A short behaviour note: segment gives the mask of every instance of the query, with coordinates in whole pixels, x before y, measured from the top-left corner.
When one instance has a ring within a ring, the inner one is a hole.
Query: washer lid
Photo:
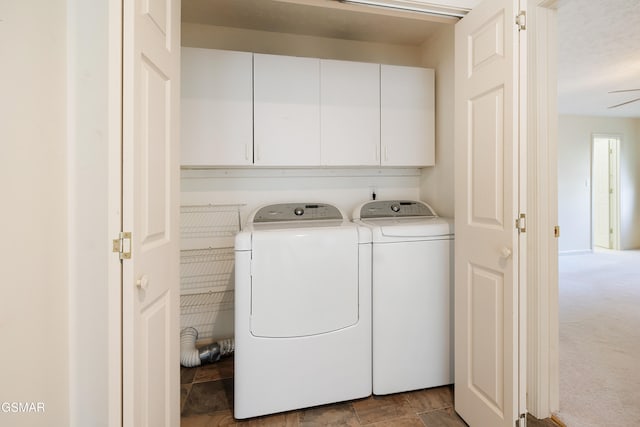
[[[378,201],[371,201],[363,204],[354,212],[353,219],[386,218],[411,217],[438,217],[433,209],[425,203],[420,201],[404,200],[382,200]]]

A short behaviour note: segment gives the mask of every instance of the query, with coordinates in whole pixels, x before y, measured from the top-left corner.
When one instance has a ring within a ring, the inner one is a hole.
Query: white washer
[[[453,226],[452,221],[438,217],[428,205],[420,201],[394,200],[390,201],[372,201],[360,205],[353,213],[354,222],[371,227],[373,252],[372,269],[373,394],[386,394],[445,385],[453,383],[452,294]]]
[[[235,247],[236,260],[234,414],[236,418],[244,418],[369,396],[372,389],[371,366],[371,234],[369,229],[348,221],[339,209],[331,205],[319,203],[287,203],[267,206],[259,209],[250,216],[245,229],[236,236]]]

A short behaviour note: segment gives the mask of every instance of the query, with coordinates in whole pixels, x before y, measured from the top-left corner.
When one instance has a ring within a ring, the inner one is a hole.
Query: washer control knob
[[[304,209],[300,207],[296,207],[294,210],[294,214],[297,216],[300,216],[304,214]]]
[[[400,211],[400,206],[398,204],[394,204],[392,205],[391,206],[391,210],[396,213]]]

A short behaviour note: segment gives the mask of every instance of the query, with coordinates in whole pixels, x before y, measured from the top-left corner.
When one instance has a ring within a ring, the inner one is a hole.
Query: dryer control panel
[[[320,203],[285,203],[281,204],[269,205],[261,208],[254,214],[253,223],[277,222],[284,221],[324,220],[343,220],[343,216],[339,209],[332,205]]]
[[[419,201],[401,200],[392,200],[384,201],[372,201],[363,205],[360,211],[360,218],[364,219],[369,218],[403,217],[412,217],[416,216],[433,217],[437,216],[431,207],[424,203]]]

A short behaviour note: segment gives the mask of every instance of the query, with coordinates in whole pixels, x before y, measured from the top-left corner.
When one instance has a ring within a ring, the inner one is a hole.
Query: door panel
[[[516,8],[511,0],[485,0],[456,25],[455,36],[456,86],[455,185],[455,226],[456,234],[455,257],[455,409],[470,426],[512,427],[519,414],[519,349],[518,234],[513,222],[518,216],[519,177],[518,172],[518,113],[519,109],[518,66],[518,31],[515,24]]]
[[[504,407],[504,388],[503,373],[499,370],[494,370],[487,366],[488,362],[503,367],[504,341],[502,326],[504,322],[502,306],[504,298],[504,274],[499,271],[490,269],[477,265],[469,264],[469,288],[471,307],[470,323],[471,327],[471,350],[473,355],[468,376],[470,380],[469,384],[474,394],[481,396],[496,414],[503,415]]]
[[[472,181],[469,189],[471,193],[470,216],[470,222],[475,227],[495,229],[502,229],[504,225],[504,198],[503,191],[505,186],[503,172],[504,138],[502,126],[497,125],[501,122],[504,112],[504,87],[498,87],[469,101],[469,119],[468,125],[470,129],[469,146],[469,163]]]
[[[123,262],[123,426],[178,426],[180,421],[179,406],[179,350],[178,346],[179,270],[178,210],[179,204],[179,49],[179,1],[138,0],[124,3],[123,72],[123,230],[132,232],[131,259]]]

